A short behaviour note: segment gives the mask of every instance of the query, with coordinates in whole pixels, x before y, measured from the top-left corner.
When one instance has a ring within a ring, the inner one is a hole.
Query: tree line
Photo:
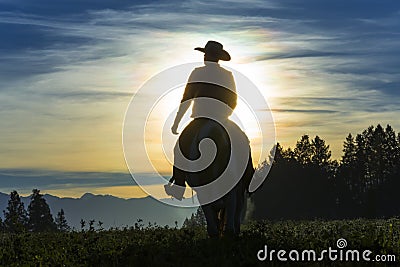
[[[327,219],[364,218],[382,218],[400,215],[400,152],[400,134],[396,134],[392,127],[388,124],[384,129],[379,123],[376,127],[371,126],[355,136],[349,134],[343,144],[343,153],[340,160],[333,160],[328,145],[317,135],[313,140],[307,135],[303,135],[297,142],[294,148],[283,148],[278,142],[275,152],[270,172],[262,187],[251,197],[254,208],[253,219],[308,219],[323,218]],[[270,162],[265,161],[257,171],[262,173]]]
[[[0,217],[0,230],[4,232],[15,233],[19,233],[27,231],[34,232],[40,232],[69,231],[70,229],[65,216],[63,208],[58,212],[56,217],[54,220],[50,210],[50,209],[45,199],[38,189],[33,189],[30,198],[30,203],[27,210],[26,210],[22,201],[19,195],[15,190],[10,193],[10,198],[6,210],[3,211],[4,217],[4,222]]]

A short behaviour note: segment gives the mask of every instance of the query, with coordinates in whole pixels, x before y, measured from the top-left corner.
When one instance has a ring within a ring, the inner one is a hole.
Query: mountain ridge
[[[194,211],[195,213],[196,208],[187,208],[170,206],[160,202],[149,196],[142,198],[131,198],[127,199],[121,198],[111,195],[98,195],[90,193],[84,193],[80,198],[62,197],[46,194],[43,195],[49,206],[54,219],[58,212],[63,209],[69,225],[73,228],[80,229],[80,220],[82,219],[87,222],[90,220],[101,221],[103,224],[103,228],[131,226],[140,219],[145,223],[155,223],[162,226],[166,225],[175,226],[176,221],[180,227],[187,216],[189,218]],[[0,192],[0,211],[6,210],[9,198],[8,194]],[[24,204],[26,210],[30,202],[30,196],[21,196],[21,199]],[[0,217],[4,217],[2,211]]]

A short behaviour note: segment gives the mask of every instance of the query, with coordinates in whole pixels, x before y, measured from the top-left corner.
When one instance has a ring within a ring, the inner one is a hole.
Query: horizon
[[[110,194],[94,194],[90,192],[86,192],[81,195],[77,197],[69,196],[59,196],[45,192],[41,192],[43,191],[39,189],[41,194],[44,196],[49,196],[56,197],[62,199],[77,199],[75,200],[81,199],[86,195],[105,197],[113,197],[126,200],[137,199],[149,198],[154,199],[152,196],[148,195],[147,195],[143,197],[134,197],[128,198],[117,196]],[[22,197],[26,198],[31,196],[32,194],[33,193],[27,194],[21,194],[16,190],[18,194],[21,198]],[[9,196],[12,191],[9,193],[0,191],[0,194],[3,194]]]
[[[164,190],[160,189],[160,185],[163,185],[167,183],[171,174],[167,173],[161,174],[165,180],[164,184],[159,184],[159,177],[150,172],[148,173],[133,173],[137,177],[134,179],[129,171],[124,172],[118,171],[103,172],[95,171],[66,171],[46,169],[18,168],[20,169],[7,168],[0,168],[0,193],[9,194],[16,189],[19,195],[25,197],[30,196],[33,189],[39,189],[43,195],[47,194],[61,198],[69,198],[80,199],[86,194],[91,194],[97,196],[111,196],[127,200],[130,199],[137,199],[150,197],[154,199],[167,199],[172,198],[165,194]],[[20,183],[17,187],[4,187],[10,182],[4,181],[6,178],[19,179],[23,182],[28,181],[24,178],[36,178],[42,181],[28,185]],[[137,185],[138,180],[142,186],[154,186],[157,190],[152,190],[152,194],[145,192],[141,186]],[[191,190],[188,185],[184,194],[185,198],[191,198]],[[335,158],[331,157],[331,160],[336,161],[340,164],[342,158]],[[295,144],[286,147],[281,144],[283,149],[294,148]],[[362,134],[361,133],[349,133],[355,138],[357,134]],[[377,125],[370,125],[363,130],[371,126],[375,128]],[[400,132],[396,132],[396,129],[393,129],[399,137]],[[311,141],[316,136],[309,136]],[[378,124],[385,128],[388,125]],[[330,143],[325,144],[330,147]],[[298,141],[302,138],[299,136]],[[346,141],[344,137],[343,143]],[[43,186],[35,186],[39,184]],[[60,183],[53,183],[57,181]]]

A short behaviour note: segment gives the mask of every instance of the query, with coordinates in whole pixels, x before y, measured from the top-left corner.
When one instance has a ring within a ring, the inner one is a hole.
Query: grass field
[[[277,251],[283,249],[287,251],[286,258],[290,250],[315,250],[318,258],[321,251],[328,248],[337,249],[337,240],[341,238],[346,239],[348,245],[342,250],[360,250],[360,256],[363,249],[372,251],[370,258],[374,260],[375,255],[393,255],[400,260],[400,219],[394,218],[385,220],[374,220],[310,221],[251,222],[243,226],[240,238],[232,239],[211,240],[207,238],[205,229],[178,229],[151,225],[145,226],[138,224],[134,227],[122,229],[72,232],[62,233],[37,233],[1,234],[0,245],[0,264],[4,266],[115,266],[258,266],[266,264],[278,266],[285,263],[278,260],[275,253],[272,263],[268,258],[264,261],[260,261],[257,257],[257,253],[267,245],[269,251],[273,249]],[[330,261],[326,258],[321,262],[306,261],[294,262],[288,259],[287,266],[295,264],[318,266],[322,264],[332,266],[340,265],[352,266],[358,262]],[[396,263],[385,263],[392,265]]]

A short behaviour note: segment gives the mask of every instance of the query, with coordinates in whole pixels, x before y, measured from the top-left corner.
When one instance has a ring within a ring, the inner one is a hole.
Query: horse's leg
[[[240,231],[240,226],[242,217],[242,213],[244,208],[245,200],[245,193],[244,186],[242,181],[241,180],[237,186],[235,194],[236,194],[236,207],[234,219],[234,226],[235,234],[238,235],[239,235]]]
[[[225,230],[224,228],[225,235],[229,235],[238,236],[240,232],[241,215],[244,205],[244,196],[243,183],[244,182],[240,181],[224,198],[225,207],[226,211],[226,217]]]
[[[222,236],[224,232],[225,228],[226,220],[226,210],[224,207],[220,209],[218,214],[219,220],[219,236]]]
[[[219,234],[218,227],[218,216],[217,211],[213,208],[212,203],[211,203],[201,206],[204,214],[206,218],[207,226],[207,230],[209,237],[213,238],[217,238]]]
[[[225,209],[226,221],[225,219],[224,235],[227,236],[232,236],[236,234],[235,231],[235,225],[236,205],[236,199],[235,188],[234,188],[224,197]]]

